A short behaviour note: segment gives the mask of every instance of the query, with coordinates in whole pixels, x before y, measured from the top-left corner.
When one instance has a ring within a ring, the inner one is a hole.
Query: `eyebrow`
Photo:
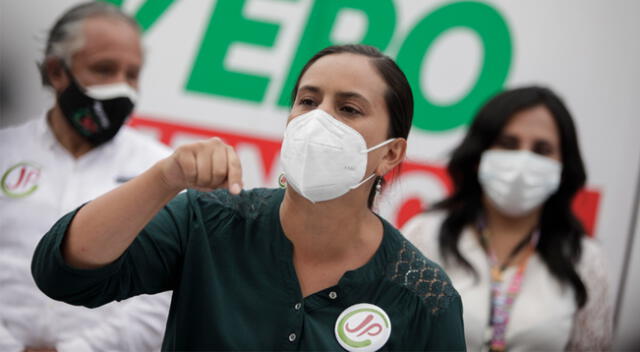
[[[297,92],[299,93],[304,91],[308,91],[313,93],[317,93],[321,91],[321,89],[315,86],[307,85],[300,87]]]
[[[369,103],[368,99],[367,99],[362,95],[358,93],[354,92],[338,92],[337,95],[339,97],[345,99],[353,98],[362,100],[367,103]]]
[[[342,99],[348,99],[353,98],[361,100],[367,104],[369,105],[371,104],[368,99],[366,99],[363,95],[356,92],[347,91],[345,92],[340,92],[336,93],[337,96]],[[308,85],[304,85],[306,86],[303,86],[298,89],[298,93],[306,91],[314,93],[318,93],[322,91],[322,89],[316,86]]]

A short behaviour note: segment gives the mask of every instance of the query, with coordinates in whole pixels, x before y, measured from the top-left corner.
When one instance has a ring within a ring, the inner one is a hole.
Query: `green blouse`
[[[277,189],[256,189],[234,196],[223,190],[205,193],[190,190],[179,195],[160,211],[142,231],[122,256],[111,264],[95,270],[79,270],[66,265],[61,255],[60,245],[76,210],[60,219],[38,244],[32,263],[32,273],[39,288],[52,298],[73,304],[94,307],[137,295],[174,290],[162,350],[344,350],[338,342],[337,319],[344,310],[358,303],[369,303],[386,312],[391,331],[383,350],[465,350],[461,300],[442,268],[427,259],[394,228],[383,219],[384,233],[381,245],[369,262],[358,269],[345,273],[337,285],[305,297],[301,293],[292,260],[293,246],[284,234],[279,219],[279,208],[285,191]],[[375,338],[382,326],[375,326],[371,316],[364,316],[345,325],[352,332],[350,341],[365,345]]]

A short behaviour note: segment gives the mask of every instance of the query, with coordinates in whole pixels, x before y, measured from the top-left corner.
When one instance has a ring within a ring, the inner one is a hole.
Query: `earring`
[[[378,176],[376,180],[376,184],[375,189],[376,187],[376,193],[381,193],[382,189],[382,182],[383,178],[379,176]]]

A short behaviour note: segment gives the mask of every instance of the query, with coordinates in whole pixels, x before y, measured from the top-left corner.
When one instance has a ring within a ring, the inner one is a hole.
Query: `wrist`
[[[169,196],[171,199],[187,187],[176,185],[169,181],[164,170],[166,170],[165,164],[173,161],[168,158],[159,161],[152,166],[147,172],[150,179],[154,185],[160,191],[168,196]]]

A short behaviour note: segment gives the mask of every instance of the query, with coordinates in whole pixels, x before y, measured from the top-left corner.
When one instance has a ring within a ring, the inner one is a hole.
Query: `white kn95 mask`
[[[287,183],[298,193],[313,203],[335,199],[360,186],[376,175],[365,176],[368,153],[393,141],[394,137],[367,149],[365,140],[361,134],[349,126],[341,122],[326,112],[320,109],[315,109],[293,119],[286,128],[282,145],[280,157]]]
[[[526,214],[546,201],[558,188],[560,183],[562,167],[561,163],[553,159],[535,154],[526,150],[487,150],[482,154],[478,175],[479,181],[485,193],[493,204],[502,212],[511,216],[518,216]]]

